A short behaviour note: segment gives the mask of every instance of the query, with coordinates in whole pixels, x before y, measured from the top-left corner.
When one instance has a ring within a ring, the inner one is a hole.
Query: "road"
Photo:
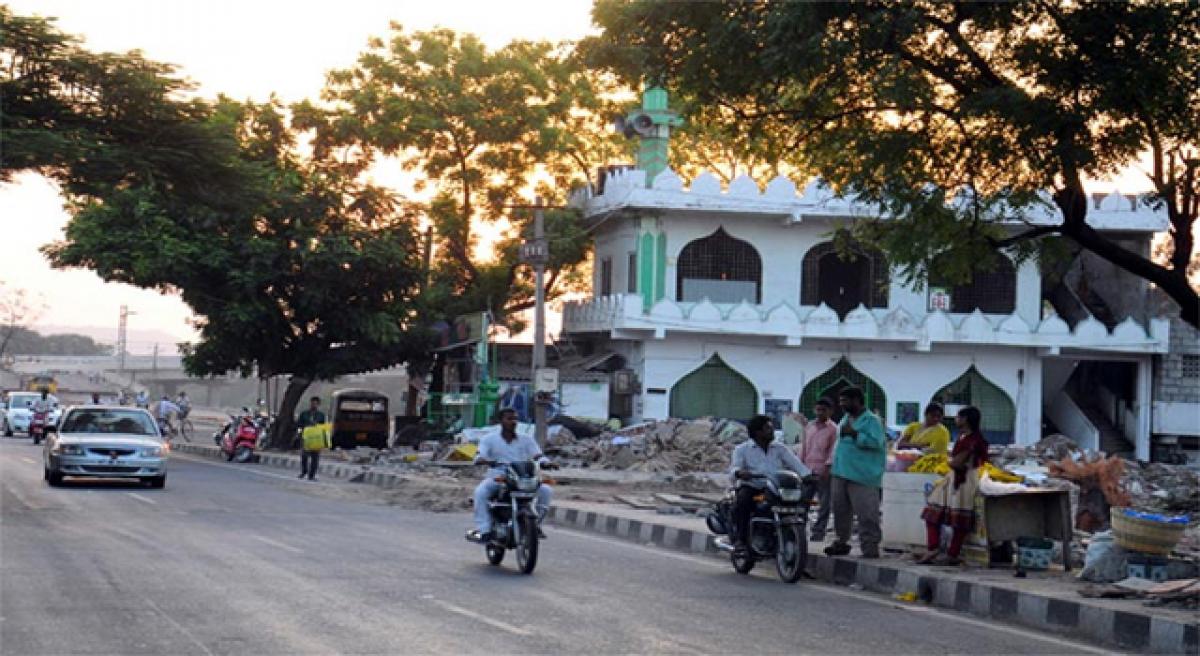
[[[791,587],[775,580],[773,570],[751,577],[736,576],[722,560],[667,552],[551,527],[536,574],[520,576],[509,561],[499,568],[486,565],[480,548],[462,540],[468,517],[411,511],[363,501],[359,486],[338,482],[308,482],[252,465],[238,466],[181,456],[174,458],[166,490],[151,490],[119,482],[84,482],[51,489],[41,479],[40,451],[23,439],[0,439],[0,654],[24,654],[595,653],[644,653],[1001,654],[1086,653],[1097,649],[922,606],[903,606],[874,595],[806,582]]]

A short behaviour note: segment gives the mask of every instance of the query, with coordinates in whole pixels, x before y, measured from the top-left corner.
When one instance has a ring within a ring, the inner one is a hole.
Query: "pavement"
[[[26,440],[0,439],[0,654],[29,654],[592,653],[670,653],[1025,654],[1096,653],[1103,650],[1081,642],[920,604],[899,604],[878,595],[815,582],[786,586],[769,573],[741,577],[715,558],[648,547],[593,533],[550,527],[535,574],[523,577],[510,564],[487,566],[480,548],[462,539],[469,517],[407,510],[372,501],[366,487],[330,477],[316,482],[296,480],[291,473],[256,465],[234,465],[187,453],[174,454],[166,490],[152,490],[121,482],[75,482],[53,489],[42,481],[39,450]]]

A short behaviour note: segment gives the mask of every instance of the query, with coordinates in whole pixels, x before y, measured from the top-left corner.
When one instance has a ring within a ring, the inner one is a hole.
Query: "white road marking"
[[[151,505],[156,505],[159,503],[155,500],[136,493],[127,493],[129,496],[144,503]]]
[[[434,604],[448,611],[471,619],[485,624],[497,629],[502,630],[520,636],[532,636],[531,632],[459,606],[440,600],[434,599],[430,596],[425,597]]]
[[[1030,638],[1061,647],[1067,647],[1096,654],[1111,654],[1111,650],[1096,647],[1083,643],[1047,636],[1022,627],[1012,627],[1001,624],[976,619],[933,606],[900,603],[890,599],[879,597],[876,593],[854,591],[823,583],[810,582],[799,587],[816,588],[826,592],[908,612],[937,614],[938,618],[955,621],[981,629],[1000,632],[1024,638]],[[729,564],[707,556],[688,555],[667,552],[614,538],[589,535],[568,529],[556,531],[555,534],[601,542],[637,549],[649,554],[722,569],[731,569]],[[755,572],[754,576],[762,578],[773,578],[769,575]]]
[[[257,535],[252,535],[251,537],[266,544],[298,554],[304,554],[303,550],[272,539]]]
[[[37,461],[34,460],[30,458],[24,457],[19,458],[24,462],[28,463],[29,464],[37,464]]]

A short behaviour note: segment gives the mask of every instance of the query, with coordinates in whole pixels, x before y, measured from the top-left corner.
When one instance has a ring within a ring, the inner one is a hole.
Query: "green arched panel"
[[[1011,444],[1014,439],[1014,430],[1016,414],[1015,406],[1010,397],[1000,388],[985,377],[972,365],[964,374],[935,393],[931,400],[946,405],[976,406],[981,411],[983,431],[988,442],[994,444]],[[947,412],[946,423],[951,432],[955,430],[953,413]]]
[[[644,232],[639,239],[638,268],[638,287],[643,299],[644,310],[648,311],[656,301],[654,292],[655,242],[654,236],[648,232]]]
[[[692,419],[707,416],[745,421],[758,412],[757,392],[750,381],[723,362],[719,355],[713,355],[704,365],[680,379],[671,390],[670,401],[670,415],[676,418]]]
[[[665,232],[660,232],[657,237],[656,244],[655,273],[654,298],[655,302],[662,300],[665,296],[666,260],[667,262],[667,240]]]
[[[826,396],[832,399],[835,404],[834,417],[840,421],[842,414],[840,407],[836,407],[838,393],[844,388],[853,386],[863,390],[867,408],[876,413],[885,425],[887,421],[886,411],[887,407],[886,396],[882,388],[875,381],[852,366],[846,358],[842,358],[831,368],[804,386],[799,402],[799,410],[808,417],[812,417],[814,413],[814,406],[819,399]]]

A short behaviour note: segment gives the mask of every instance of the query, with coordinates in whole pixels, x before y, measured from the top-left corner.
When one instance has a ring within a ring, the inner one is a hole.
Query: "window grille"
[[[707,298],[715,303],[738,303],[744,300],[756,304],[761,303],[762,261],[756,249],[746,241],[733,238],[720,228],[710,236],[692,241],[683,248],[678,260],[677,299],[684,302],[697,302]]]
[[[627,289],[628,293],[637,293],[637,281],[638,273],[637,252],[630,252],[628,255],[628,268]]]
[[[670,396],[670,415],[676,418],[692,419],[706,416],[746,421],[758,412],[757,393],[752,383],[725,363],[718,355],[713,355],[704,365],[683,377],[673,386]]]
[[[604,258],[601,263],[601,296],[608,296],[612,294],[612,279],[613,271],[611,258]]]
[[[1200,355],[1194,354],[1185,354],[1181,356],[1181,376],[1184,378],[1200,378]]]
[[[1009,444],[1013,443],[1016,413],[1014,404],[1007,394],[977,371],[972,365],[964,374],[935,393],[931,400],[940,403],[944,406],[961,406],[972,405],[980,410],[983,433],[988,442],[992,444]],[[954,418],[956,411],[952,408],[947,408],[944,422],[953,435],[956,433]]]
[[[984,313],[1003,314],[1010,314],[1015,311],[1017,282],[1016,269],[1008,257],[1000,255],[995,268],[989,271],[975,271],[970,282],[958,285],[951,285],[939,280],[936,260],[930,271],[930,286],[948,288],[951,295],[951,313],[970,313],[977,309]]]
[[[844,260],[832,242],[825,242],[810,248],[802,260],[801,304],[812,306],[824,303],[835,311],[841,319],[861,304],[869,308],[886,308],[888,303],[889,266],[885,257],[879,251],[854,245]]]
[[[847,387],[857,387],[863,390],[866,407],[876,413],[886,425],[886,412],[887,406],[886,395],[883,390],[875,381],[852,366],[846,358],[842,358],[832,367],[805,385],[799,400],[799,411],[809,418],[813,418],[815,404],[821,397],[829,397],[834,403],[834,418],[839,421],[843,413],[837,404],[840,391]]]

